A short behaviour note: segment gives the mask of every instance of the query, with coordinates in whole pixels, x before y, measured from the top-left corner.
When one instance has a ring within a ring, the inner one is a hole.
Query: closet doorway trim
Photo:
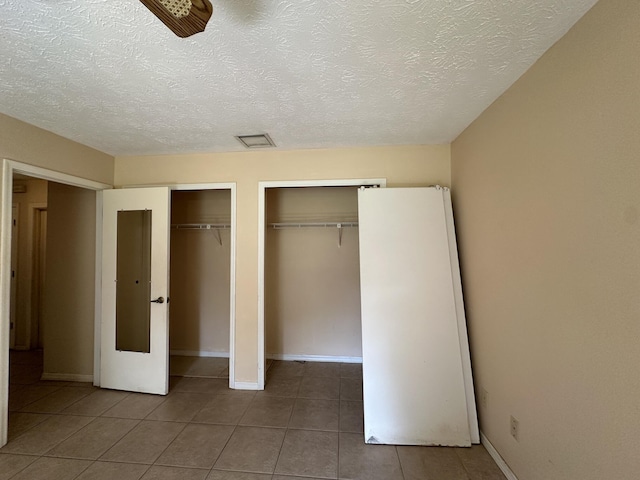
[[[265,343],[266,339],[265,332],[265,245],[266,223],[266,190],[270,188],[315,187],[345,187],[376,186],[386,188],[386,178],[367,178],[365,179],[348,179],[314,180],[268,181],[259,182],[258,187],[258,343],[257,347],[258,353],[258,370],[257,374],[258,382],[258,390],[263,390],[265,386],[266,358]]]

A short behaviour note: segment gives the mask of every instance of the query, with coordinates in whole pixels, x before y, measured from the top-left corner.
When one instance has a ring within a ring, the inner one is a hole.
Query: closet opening
[[[288,370],[340,377],[340,369],[353,371],[345,365],[362,363],[362,344],[360,314],[360,301],[357,190],[362,186],[384,186],[385,180],[334,180],[330,181],[283,182],[260,182],[260,193],[259,284],[259,339],[260,357],[264,359],[258,376],[259,388],[263,388],[282,365],[281,361],[298,363],[283,366]],[[272,373],[266,372],[273,365]]]
[[[171,195],[170,278],[169,317],[170,375],[176,377],[197,377],[229,379],[231,297],[232,247],[231,234],[232,192],[229,188],[198,190],[172,190]]]

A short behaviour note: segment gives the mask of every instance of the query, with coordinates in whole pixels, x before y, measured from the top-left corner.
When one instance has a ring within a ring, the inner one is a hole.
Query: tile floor
[[[227,389],[227,379],[171,376],[171,393],[165,397],[96,389],[84,383],[40,381],[41,355],[30,352],[11,352],[9,443],[0,450],[0,479],[72,479],[85,480],[92,479],[269,480],[363,479],[370,480],[502,480],[506,479],[482,446],[467,449],[365,445],[363,441],[362,384],[360,365],[274,362],[268,370],[267,388],[261,392],[234,391]]]

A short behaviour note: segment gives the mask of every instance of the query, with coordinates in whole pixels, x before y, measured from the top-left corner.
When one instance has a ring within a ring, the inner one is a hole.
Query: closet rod
[[[170,228],[177,229],[190,229],[201,230],[222,229],[230,229],[231,225],[229,224],[214,224],[196,223],[191,224],[172,224]]]
[[[277,229],[290,228],[317,227],[332,227],[336,228],[353,227],[357,227],[359,223],[355,222],[314,222],[307,222],[303,223],[272,223],[268,224],[269,228]]]

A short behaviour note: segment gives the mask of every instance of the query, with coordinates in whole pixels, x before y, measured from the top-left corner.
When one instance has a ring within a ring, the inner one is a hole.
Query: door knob
[[[164,303],[164,298],[161,296],[154,300],[151,300],[151,303],[156,303],[160,304]]]

